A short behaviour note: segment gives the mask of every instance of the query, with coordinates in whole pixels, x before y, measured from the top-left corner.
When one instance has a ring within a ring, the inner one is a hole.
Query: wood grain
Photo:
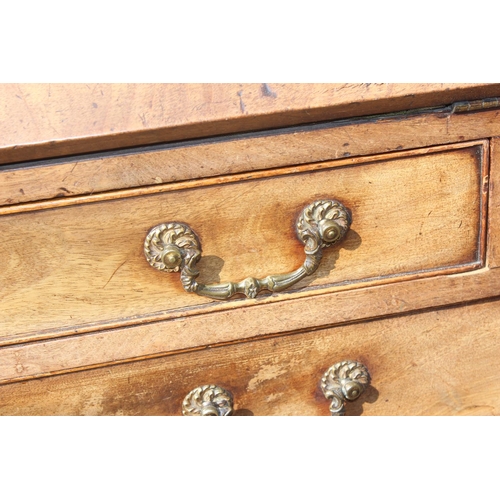
[[[316,199],[337,198],[352,210],[354,222],[346,240],[325,254],[318,272],[281,294],[282,300],[289,300],[294,290],[302,290],[356,285],[362,287],[392,278],[396,281],[418,276],[471,270],[482,265],[482,221],[486,211],[481,210],[484,142],[444,151],[396,155],[392,160],[367,162],[354,168],[341,168],[334,165],[312,166],[309,171],[276,171],[272,177],[119,199],[62,207],[15,214],[0,216],[2,268],[0,275],[0,296],[4,313],[0,320],[1,341],[22,341],[42,335],[61,335],[90,328],[106,328],[148,320],[170,318],[170,313],[196,307],[208,310],[215,301],[184,292],[178,274],[159,273],[148,265],[143,254],[144,238],[151,227],[164,222],[180,220],[189,224],[200,235],[204,251],[200,265],[202,282],[235,281],[250,276],[263,277],[272,273],[288,272],[300,266],[304,259],[303,246],[295,237],[295,220],[301,209]],[[264,294],[254,300],[237,300],[238,307],[258,304],[268,300]]]
[[[492,268],[500,266],[500,137],[494,137],[490,142],[490,163],[491,161],[488,190],[489,188],[489,212],[488,223],[489,227],[488,234],[488,255],[487,262],[488,266]]]
[[[500,135],[500,109],[483,112],[454,114],[450,111],[419,114],[413,116],[381,117],[368,121],[349,123],[339,123],[325,127],[304,128],[290,132],[273,133],[258,137],[225,138],[217,142],[179,144],[158,150],[125,152],[121,154],[105,155],[101,154],[94,158],[74,157],[58,163],[48,161],[47,165],[25,168],[13,165],[0,172],[0,206],[54,198],[62,198],[142,186],[161,185],[193,179],[214,178],[214,184],[219,176],[246,172],[251,173],[274,168],[301,165],[338,159],[348,165],[364,161],[358,156],[395,151],[399,151],[486,138]]]
[[[347,405],[347,415],[500,415],[500,345],[496,338],[500,327],[499,300],[473,306],[445,309],[270,339],[234,345],[89,371],[0,386],[0,414],[5,415],[179,415],[183,398],[192,389],[202,384],[215,383],[231,391],[234,395],[236,415],[329,415],[328,404],[319,387],[319,381],[324,371],[333,364],[344,359],[353,359],[363,362],[369,369],[372,379],[371,387],[355,402]]]
[[[0,90],[0,164],[111,149],[253,130],[260,130],[297,124],[405,110],[452,103],[458,101],[500,96],[500,84],[89,84],[1,84]]]
[[[500,288],[498,165],[499,110],[455,114],[456,108],[344,121],[340,119],[433,106],[500,95],[500,84],[435,85],[84,85],[22,86],[0,85],[0,281],[0,413],[7,415],[179,414],[182,397],[197,385],[216,382],[234,392],[238,414],[328,415],[328,405],[317,385],[326,367],[345,358],[357,358],[369,367],[374,383],[360,401],[348,407],[349,414],[500,414],[499,348],[497,338]],[[140,251],[148,228],[182,212],[200,235],[204,246],[202,280],[208,282],[289,270],[302,262],[302,249],[292,232],[299,201],[325,193],[353,203],[354,223],[351,237],[338,249],[327,252],[320,273],[286,293],[216,304],[181,291],[178,276],[162,275],[148,267]],[[220,134],[291,126],[298,128],[227,137]],[[490,301],[443,309],[447,305],[480,300]],[[102,151],[141,146],[141,150]],[[306,127],[304,123],[338,120]]]
[[[75,371],[97,366],[108,366],[128,360],[154,358],[165,354],[205,348],[229,343],[356,321],[477,300],[500,295],[500,268],[490,270],[485,269],[461,274],[420,279],[407,282],[399,282],[367,288],[340,291],[334,295],[330,294],[303,296],[297,299],[257,305],[247,308],[235,307],[230,310],[195,315],[181,312],[171,320],[146,323],[138,326],[122,328],[0,348],[0,383],[22,380]]]

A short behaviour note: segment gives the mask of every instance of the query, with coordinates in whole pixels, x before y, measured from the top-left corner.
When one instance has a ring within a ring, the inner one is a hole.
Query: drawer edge
[[[349,290],[336,294],[334,300],[331,295],[304,298],[277,304],[263,304],[254,307],[177,319],[45,341],[0,348],[0,384],[14,382],[172,354],[189,350],[194,350],[237,341],[253,340],[272,335],[280,335],[308,329],[323,328],[383,316],[397,315],[409,312],[500,296],[500,269],[483,269],[467,273],[428,278],[407,282],[400,282],[358,290]]]

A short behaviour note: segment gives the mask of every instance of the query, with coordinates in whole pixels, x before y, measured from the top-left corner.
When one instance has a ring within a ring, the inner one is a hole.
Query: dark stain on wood
[[[277,94],[273,91],[271,89],[267,83],[263,83],[261,86],[261,91],[263,96],[266,97],[276,98],[277,96]]]

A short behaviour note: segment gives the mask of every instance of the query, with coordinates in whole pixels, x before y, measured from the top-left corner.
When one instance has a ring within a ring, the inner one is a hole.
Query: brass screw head
[[[332,220],[327,219],[323,219],[319,221],[318,226],[320,233],[322,239],[327,243],[332,243],[338,240],[342,237],[343,233],[342,229],[339,224]]]
[[[162,253],[161,259],[165,266],[169,269],[175,269],[181,264],[182,260],[182,255],[178,247],[174,245],[167,245]]]

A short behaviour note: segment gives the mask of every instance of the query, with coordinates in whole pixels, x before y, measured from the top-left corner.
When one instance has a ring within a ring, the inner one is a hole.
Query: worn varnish
[[[95,370],[0,386],[0,413],[4,415],[180,415],[182,400],[191,389],[202,384],[214,383],[230,390],[234,394],[236,415],[329,415],[328,404],[319,387],[319,381],[324,371],[333,363],[347,359],[359,360],[367,366],[372,377],[372,384],[356,402],[347,404],[347,415],[500,415],[500,345],[496,339],[500,326],[499,301],[491,301],[468,308],[451,308],[264,340],[227,346]]]
[[[291,125],[427,107],[500,95],[500,84],[1,84],[0,90],[0,164],[111,149],[253,130],[261,130]]]
[[[319,270],[281,295],[284,300],[294,291],[330,286],[365,286],[389,279],[395,281],[431,274],[470,270],[482,266],[483,222],[485,211],[482,188],[487,166],[486,143],[411,153],[401,153],[383,161],[367,158],[364,164],[346,168],[335,164],[313,165],[298,172],[295,168],[274,171],[247,181],[229,178],[222,184],[163,192],[126,192],[122,200],[117,192],[107,202],[101,197],[67,201],[68,207],[55,206],[51,203],[19,208],[23,211],[0,217],[2,267],[0,296],[4,313],[0,324],[2,341],[22,340],[55,330],[56,335],[95,325],[110,327],[151,317],[168,319],[168,312],[214,304],[212,300],[184,292],[177,274],[159,273],[148,265],[143,254],[144,238],[150,228],[162,222],[179,221],[188,223],[200,236],[203,249],[200,281],[205,283],[243,279],[248,276],[262,277],[273,273],[288,272],[298,267],[304,259],[303,246],[295,236],[295,220],[300,209],[316,199],[337,198],[352,210],[354,222],[345,241],[325,252]],[[239,301],[240,305],[256,304],[266,300],[266,293],[252,301]]]

